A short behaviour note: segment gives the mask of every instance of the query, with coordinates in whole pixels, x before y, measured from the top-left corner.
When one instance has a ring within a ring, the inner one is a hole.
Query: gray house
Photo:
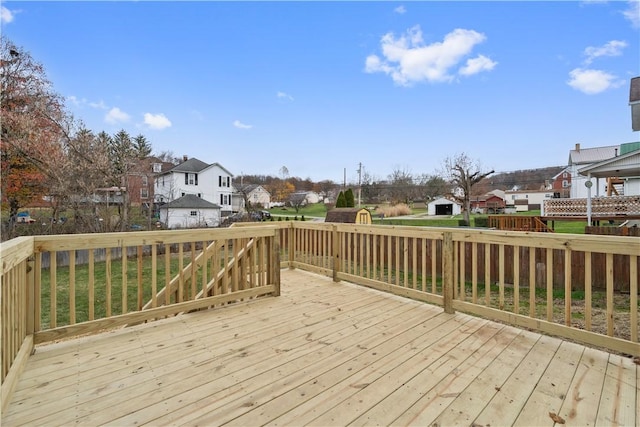
[[[170,202],[160,207],[160,221],[168,228],[187,228],[210,227],[216,227],[220,225],[221,215],[221,206],[207,201],[195,195],[188,194]]]

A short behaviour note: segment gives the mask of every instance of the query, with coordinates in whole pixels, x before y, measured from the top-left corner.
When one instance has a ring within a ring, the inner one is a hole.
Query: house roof
[[[217,166],[233,178],[233,174],[225,168],[220,164],[216,162],[208,164],[196,158],[191,158],[165,172],[166,173],[180,172],[185,173],[197,173],[201,172],[207,168]]]
[[[605,160],[580,169],[577,171],[582,175],[596,177],[617,177],[640,176],[640,149]]]
[[[587,164],[599,162],[614,157],[621,147],[616,145],[588,148],[581,148],[577,144],[576,149],[570,150],[568,165],[577,164]]]
[[[253,191],[262,186],[258,184],[243,184],[245,185],[232,184],[234,191],[239,192],[251,193]]]
[[[206,163],[196,158],[191,158],[169,170],[168,172],[188,172],[193,173],[200,172],[210,166]]]
[[[199,209],[222,209],[219,205],[211,203],[195,195],[188,194],[170,202],[159,208],[162,209],[170,209],[190,208]]]
[[[325,222],[353,223],[355,224],[358,214],[362,211],[370,212],[363,208],[334,208],[327,212],[325,219]]]
[[[428,205],[432,205],[453,204],[460,206],[462,205],[459,202],[442,197],[439,198],[435,199],[428,203]]]
[[[635,77],[631,79],[630,86],[630,90],[629,105],[631,106],[632,120],[632,131],[640,131],[640,77]]]
[[[630,152],[635,151],[640,149],[640,141],[636,142],[633,142],[621,144],[619,154],[622,155],[626,154]]]
[[[631,104],[635,103],[640,102],[640,77],[635,77],[631,79],[630,84],[630,92],[629,103]]]

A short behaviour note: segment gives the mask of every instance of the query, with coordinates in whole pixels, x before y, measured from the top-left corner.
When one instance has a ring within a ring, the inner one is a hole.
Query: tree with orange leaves
[[[63,141],[68,138],[73,121],[69,114],[65,111],[62,97],[53,91],[46,77],[44,67],[33,59],[28,53],[3,36],[0,40],[0,152],[2,180],[0,187],[3,205],[9,207],[9,220],[2,238],[13,237],[15,223],[19,209],[35,199],[47,194],[48,186],[62,180],[60,164],[64,159]]]

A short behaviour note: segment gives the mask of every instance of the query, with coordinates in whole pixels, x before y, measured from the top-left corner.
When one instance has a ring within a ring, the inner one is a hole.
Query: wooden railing
[[[279,295],[280,250],[279,245],[279,230],[274,227],[254,227],[242,229],[218,229],[25,237],[2,243],[2,271],[1,294],[2,326],[1,331],[2,401],[3,407],[27,358],[37,343],[158,319],[184,312],[203,309],[266,295]]]
[[[638,305],[639,258],[637,238],[625,237],[519,232],[486,230],[339,224],[301,223],[294,222],[283,226],[287,233],[281,237],[283,251],[282,258],[290,267],[298,268],[428,302],[442,305],[447,312],[458,310],[628,354],[640,355]]]
[[[591,202],[591,214],[593,218],[603,217],[608,218],[613,217],[640,216],[640,194],[633,196],[624,196],[592,197]],[[544,200],[542,210],[542,215],[546,217],[587,217],[588,198],[561,198]]]
[[[269,294],[278,296],[280,267],[298,268],[442,306],[448,314],[457,310],[636,356],[640,355],[638,340],[638,239],[633,237],[539,233],[489,230],[295,222],[275,222],[227,229],[170,231],[29,237],[2,243],[1,316],[1,353],[3,404],[35,343],[166,317],[177,313],[197,310]]]
[[[508,215],[488,215],[488,226],[491,228],[495,228],[499,230],[522,231],[549,232],[554,232],[549,228],[548,228],[546,223],[542,221],[540,217],[534,216]]]

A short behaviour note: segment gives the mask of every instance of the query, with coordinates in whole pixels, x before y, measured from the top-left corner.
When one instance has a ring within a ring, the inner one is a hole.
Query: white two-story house
[[[155,177],[155,202],[160,204],[171,202],[187,195],[194,195],[216,205],[220,206],[222,218],[232,213],[232,181],[233,175],[219,163],[209,164],[195,158],[187,159],[186,156],[182,163],[167,171]]]

